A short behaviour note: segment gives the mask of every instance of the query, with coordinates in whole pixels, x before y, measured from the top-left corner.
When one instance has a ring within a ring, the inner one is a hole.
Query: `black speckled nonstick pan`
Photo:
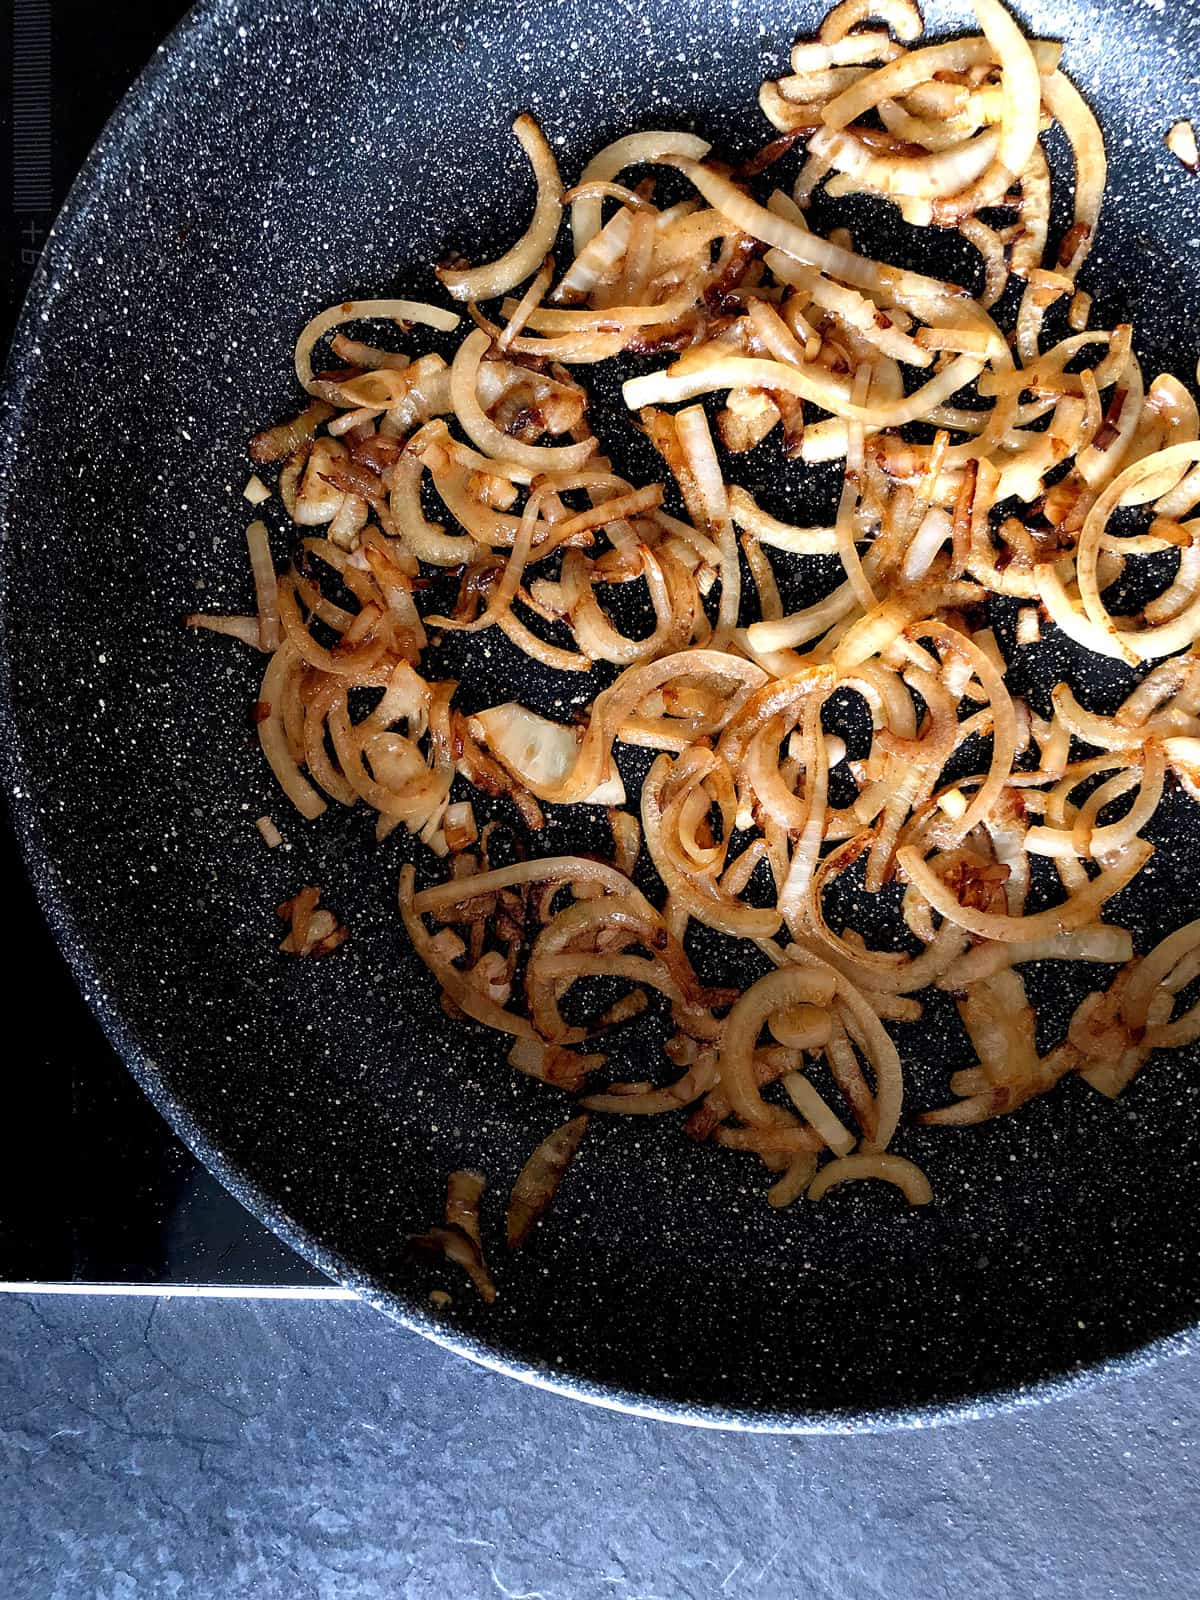
[[[350,296],[435,293],[430,264],[452,250],[485,259],[524,225],[532,190],[508,125],[521,108],[540,115],[570,179],[588,153],[624,130],[666,124],[697,128],[738,158],[769,136],[754,102],[760,77],[782,72],[791,40],[819,20],[813,0],[635,4],[612,0],[219,0],[198,6],[155,59],[110,124],[64,209],[14,343],[2,427],[4,734],[15,817],[46,912],[112,1041],[156,1105],[233,1192],[306,1256],[411,1328],[515,1375],[590,1399],[714,1425],[847,1429],[949,1415],[1056,1388],[1106,1361],[1134,1362],[1194,1325],[1200,1308],[1200,1063],[1191,1051],[1156,1059],[1116,1104],[1075,1082],[982,1130],[903,1130],[897,1146],[929,1171],[938,1204],[912,1213],[882,1185],[851,1186],[821,1205],[770,1211],[754,1161],[687,1142],[673,1119],[597,1119],[545,1223],[516,1258],[501,1248],[503,1201],[522,1160],[568,1109],[560,1094],[515,1076],[492,1037],[447,1020],[394,910],[397,874],[419,848],[399,835],[376,847],[369,817],[333,808],[314,825],[291,815],[259,755],[248,715],[262,663],[229,641],[184,632],[180,615],[194,608],[245,610],[252,599],[243,537],[248,433],[297,409],[290,354],[297,331],[319,307]],[[1161,143],[1175,117],[1199,114],[1200,5],[1186,0],[1056,0],[1024,8],[1026,24],[1065,43],[1065,65],[1097,107],[1113,169],[1100,244],[1085,272],[1100,322],[1132,317],[1146,369],[1193,379],[1200,342],[1200,187]],[[407,1257],[404,1238],[439,1218],[447,1171],[464,1163],[485,1169],[499,1300],[486,1309],[451,1271]],[[1151,831],[1162,848],[1154,872],[1119,907],[1142,949],[1196,910],[1200,831],[1192,803],[1173,793]],[[275,905],[311,881],[352,929],[345,950],[319,963],[280,957]],[[924,1024],[897,1029],[917,1107],[940,1103],[962,1047],[935,1005]],[[520,694],[546,711],[562,691],[495,646],[472,703]],[[756,485],[786,515],[826,493],[794,465]],[[1063,973],[1034,971],[1029,984],[1049,1030],[1063,1024]],[[596,412],[608,449],[633,470],[639,459],[619,406]],[[252,824],[265,811],[277,818],[289,848],[268,852]],[[869,247],[900,257],[910,244],[882,222]],[[963,10],[932,5],[930,31],[965,25]],[[432,1314],[430,1288],[452,1288],[451,1309]]]

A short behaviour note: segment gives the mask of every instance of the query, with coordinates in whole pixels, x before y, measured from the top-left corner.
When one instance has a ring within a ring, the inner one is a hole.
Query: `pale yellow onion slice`
[[[448,631],[483,632],[498,622],[511,608],[529,559],[542,498],[541,490],[535,489],[528,497],[510,555],[499,581],[491,588],[485,608],[476,619],[467,621],[431,613],[425,619],[428,624]]]
[[[995,158],[1000,145],[1000,135],[991,128],[944,150],[917,155],[887,155],[871,150],[850,133],[826,128],[815,133],[809,142],[809,148],[836,170],[849,175],[874,191],[893,197],[930,199],[958,192],[979,178]]]
[[[443,920],[442,913],[473,899],[509,888],[518,888],[535,883],[595,883],[606,893],[625,897],[657,925],[661,920],[659,914],[628,878],[606,863],[587,857],[563,855],[525,861],[432,886],[413,895],[413,909],[420,915],[432,914]]]
[[[790,1012],[781,1012],[771,1017],[769,1027],[773,1037],[786,1048],[796,1050],[818,1050],[826,1045],[832,1030],[832,1020],[827,1012],[816,1006],[801,1006]]]
[[[1200,461],[1200,441],[1175,445],[1130,465],[1109,484],[1087,515],[1076,554],[1076,570],[1080,597],[1089,622],[1108,643],[1102,653],[1119,656],[1130,663],[1169,655],[1200,637],[1200,600],[1195,601],[1171,621],[1157,626],[1119,628],[1102,601],[1097,573],[1100,544],[1108,519],[1126,493],[1145,479],[1169,469]]]
[[[1126,698],[1116,712],[1113,721],[1125,728],[1132,729],[1147,724],[1159,709],[1167,706],[1170,716],[1190,717],[1198,704],[1197,691],[1200,687],[1200,660],[1194,657],[1179,657],[1161,663],[1146,674],[1141,683]]]
[[[786,552],[799,555],[832,554],[837,550],[837,532],[832,526],[812,527],[795,527],[780,521],[762,510],[745,488],[734,486],[729,489],[729,514],[736,525],[752,535],[761,543]]]
[[[740,569],[737,545],[729,515],[728,497],[703,407],[689,407],[675,417],[677,439],[704,513],[706,533],[720,551],[721,591],[717,624],[712,641],[712,648],[719,648],[731,635],[737,621],[740,598]]]
[[[1040,563],[1034,567],[1031,581],[1026,597],[1039,597],[1051,618],[1065,634],[1097,655],[1122,658],[1131,662],[1137,659],[1131,651],[1127,653],[1118,645],[1115,631],[1096,624],[1072,601],[1055,563]]]
[[[669,846],[664,821],[665,804],[663,791],[671,769],[671,757],[665,753],[657,758],[643,783],[640,803],[643,834],[647,850],[670,897],[691,916],[718,931],[740,938],[770,938],[781,926],[781,913],[775,908],[759,908],[748,905],[721,889],[720,883],[709,874],[700,870],[687,871]]]
[[[628,246],[634,213],[628,207],[621,207],[589,241],[577,255],[551,296],[552,301],[566,300],[568,304],[573,297],[593,293],[614,274]]]
[[[470,473],[458,466],[443,467],[436,456],[426,455],[435,490],[450,513],[478,545],[495,549],[512,548],[520,535],[522,518],[487,505],[470,490]],[[556,526],[538,519],[532,531],[532,548],[539,559],[557,546]]]
[[[755,622],[737,636],[757,655],[793,648],[819,637],[856,609],[857,603],[853,587],[847,580],[823,600],[777,620]]]
[[[1200,919],[1190,922],[1161,941],[1137,966],[1123,995],[1122,1012],[1129,1027],[1135,1029],[1145,1026],[1154,993],[1177,965],[1200,946]]]
[[[832,47],[843,41],[848,42],[854,29],[866,20],[877,19],[885,22],[898,39],[910,42],[920,37],[923,30],[923,20],[915,0],[841,0],[826,15],[820,26],[819,38],[822,45]]]
[[[728,178],[702,163],[681,159],[670,163],[679,167],[708,202],[739,229],[806,264],[856,288],[891,298],[911,312],[928,312],[930,321],[944,321],[948,326],[964,318],[975,322],[984,315],[974,301],[939,280],[864,258],[852,250],[811,233],[801,221],[761,206]]]
[[[582,652],[596,660],[608,660],[624,666],[685,648],[699,608],[694,585],[686,599],[679,599],[687,580],[685,568],[664,545],[656,554],[643,545],[638,552],[655,617],[655,631],[641,640],[628,637],[613,625],[597,602],[584,559],[578,551],[568,551],[563,562],[563,589],[570,594],[568,609],[571,625]]]
[[[1075,166],[1073,231],[1076,241],[1070,258],[1062,268],[1074,277],[1094,244],[1107,181],[1107,163],[1102,131],[1090,107],[1071,81],[1059,70],[1042,79],[1042,91],[1047,107],[1066,133],[1072,148]]]
[[[278,585],[269,543],[268,529],[262,521],[255,521],[247,527],[246,536],[256,594],[259,623],[259,643],[263,650],[274,650],[280,642],[280,623],[278,607]]]
[[[845,1155],[852,1149],[856,1141],[854,1136],[843,1124],[809,1080],[799,1073],[790,1073],[783,1078],[783,1086],[796,1109],[836,1155]]]
[[[312,821],[326,810],[326,802],[302,774],[286,733],[283,713],[289,677],[302,667],[301,659],[286,640],[272,656],[263,680],[258,705],[267,708],[267,714],[258,721],[257,729],[261,746],[274,775],[282,788],[302,815]]]
[[[1193,173],[1200,172],[1200,152],[1197,147],[1196,131],[1188,119],[1181,119],[1172,125],[1165,136],[1164,141],[1167,147],[1186,168]]]
[[[965,658],[982,685],[992,709],[993,719],[993,753],[988,775],[956,826],[958,836],[963,837],[977,824],[989,815],[1007,781],[1016,751],[1016,725],[1014,707],[1003,674],[980,648],[963,635],[942,623],[922,623],[911,631],[915,638],[931,638],[943,652],[943,667],[946,652],[956,653]]]
[[[1013,272],[1019,276],[1031,279],[1034,272],[1041,269],[1045,254],[1051,211],[1052,183],[1049,165],[1040,142],[1034,142],[1028,163],[1019,176],[1021,193],[1020,222],[1021,232],[1013,242],[1010,262]],[[1036,347],[1031,356],[1036,358]]]
[[[1098,492],[1111,481],[1126,462],[1142,419],[1144,407],[1144,385],[1140,365],[1130,353],[1117,381],[1124,394],[1121,416],[1103,449],[1094,442],[1085,444],[1080,439],[1076,455],[1075,470],[1092,491]]]
[[[695,295],[687,292],[658,303],[633,305],[619,304],[597,309],[565,309],[553,307],[542,307],[530,313],[525,325],[529,331],[547,335],[564,334],[605,334],[615,329],[630,330],[661,322],[670,323],[688,311],[695,303]],[[530,354],[549,347],[544,341],[527,339],[516,343],[515,349]],[[512,303],[506,300],[503,307],[506,311]]]
[[[1123,848],[1149,823],[1156,811],[1162,796],[1165,774],[1165,754],[1161,744],[1152,741],[1145,743],[1138,798],[1124,817],[1117,822],[1089,829],[1086,840],[1081,840],[1074,829],[1033,826],[1026,835],[1025,848],[1032,854],[1055,857],[1087,855],[1093,857],[1102,857]]]
[[[933,357],[912,337],[895,326],[889,317],[880,315],[879,308],[868,294],[835,282],[814,269],[797,262],[783,251],[773,249],[768,251],[765,260],[773,275],[782,282],[803,289],[813,304],[832,313],[893,359],[917,367],[929,367]]]
[[[820,111],[822,102],[799,102],[785,92],[790,82],[785,79],[778,82],[764,81],[758,90],[758,105],[763,115],[782,134],[792,134],[810,131],[820,125]],[[819,164],[820,158],[814,155],[811,160]]]
[[[820,1200],[830,1189],[844,1182],[874,1179],[885,1181],[899,1188],[912,1206],[931,1203],[933,1195],[928,1179],[921,1169],[908,1159],[889,1153],[843,1155],[821,1169],[807,1190],[807,1197],[814,1201]]]
[[[942,150],[961,142],[984,126],[999,119],[997,110],[996,114],[976,96],[964,110],[937,118],[917,116],[896,101],[888,99],[881,100],[875,109],[887,130],[903,141],[923,146],[928,151]]]
[[[1054,960],[1108,963],[1125,963],[1134,957],[1132,937],[1127,930],[1098,923],[1037,939],[1004,944],[990,943],[976,945],[949,965],[937,982],[937,987],[950,992],[958,992],[1008,966],[1026,962]]]
[[[185,626],[215,633],[230,637],[261,651],[264,647],[261,641],[261,620],[260,616],[226,615],[207,613],[188,613],[183,620]]]
[[[825,831],[828,794],[828,757],[820,719],[827,691],[819,681],[805,700],[801,720],[801,741],[798,759],[804,773],[806,814],[801,829],[791,839],[791,854],[786,877],[778,889],[777,906],[793,936],[802,930],[809,885],[816,870]]]
[[[1038,137],[1042,92],[1042,82],[1037,61],[1028,39],[999,0],[971,0],[975,13],[1000,65],[1004,100],[997,163],[1005,172],[1007,182],[1025,171]]]
[[[1144,1048],[1148,1051],[1166,1048],[1177,1049],[1193,1043],[1200,1037],[1200,1002],[1183,1015],[1173,1020],[1152,1023],[1147,1029],[1142,1042]]]
[[[647,374],[625,381],[622,391],[626,406],[633,411],[649,405],[672,404],[712,392],[741,388],[777,389],[794,394],[842,417],[873,428],[897,427],[919,419],[971,382],[981,373],[984,363],[970,356],[958,356],[924,386],[902,399],[856,404],[845,393],[845,386],[823,368],[799,369],[783,363],[736,356],[717,357],[707,365],[673,378],[669,372]]]
[[[544,798],[553,803],[571,803],[602,780],[607,762],[611,760],[611,743],[620,728],[650,694],[674,680],[685,681],[690,677],[726,684],[729,700],[725,715],[732,716],[748,695],[766,681],[767,674],[756,664],[722,651],[693,646],[687,650],[628,670],[596,698],[576,766],[554,793],[547,793]]]
[[[767,1192],[768,1203],[775,1209],[786,1207],[801,1197],[816,1171],[818,1158],[816,1153],[800,1152],[793,1157],[781,1176]]]
[[[801,945],[792,944],[785,956],[774,943],[759,941],[759,948],[787,969],[796,964],[811,972],[822,973],[834,979],[836,984],[834,1008],[841,1025],[843,1045],[847,1035],[868,1059],[876,1079],[870,1127],[863,1126],[862,1150],[870,1152],[884,1150],[896,1133],[902,1109],[904,1086],[902,1065],[895,1045],[879,1019],[887,1004],[877,995],[866,992],[836,967]],[[839,1031],[835,1029],[829,1047],[832,1052]]]
[[[870,66],[859,63],[841,63],[831,65],[793,68],[793,72],[780,78],[775,85],[782,98],[807,110],[809,115],[824,102],[868,73]]]
[[[881,67],[830,101],[822,114],[826,126],[836,129],[844,128],[875,108],[882,99],[902,99],[918,89],[934,81],[937,73],[959,73],[998,59],[1001,46],[987,37],[971,36],[908,52]],[[1054,72],[1059,58],[1059,47],[1044,41],[1027,41],[1005,13],[1003,18],[1017,34],[1039,72]],[[985,13],[977,4],[975,9],[982,26],[991,28],[1003,42],[1005,50],[1012,50],[1008,37],[1000,34],[994,12]]]
[[[520,300],[512,310],[505,313],[508,319],[496,342],[496,348],[500,351],[508,350],[520,335],[530,317],[540,305],[553,279],[555,265],[553,257],[548,254]]]
[[[1002,295],[1009,278],[1010,268],[1003,244],[997,233],[975,217],[968,217],[961,220],[958,225],[960,233],[978,249],[983,259],[985,271],[985,281],[980,303],[989,310]]]
[[[438,268],[438,275],[445,288],[455,299],[477,301],[504,294],[533,275],[553,248],[561,219],[563,187],[554,154],[536,120],[528,114],[521,114],[514,123],[512,130],[529,160],[538,187],[534,214],[526,233],[501,257],[492,263],[471,269]]]
[[[904,52],[903,47],[890,37],[886,29],[863,28],[833,40],[824,39],[802,40],[793,45],[789,59],[793,73],[819,71],[832,67],[884,61]],[[897,30],[897,38],[909,37]]]
[[[448,535],[443,526],[428,521],[421,503],[421,484],[425,469],[422,453],[423,446],[427,441],[427,425],[417,434],[413,435],[399,461],[393,469],[390,496],[391,515],[399,537],[417,559],[436,566],[453,567],[470,563],[478,549],[476,541],[470,535]]]
[[[441,355],[430,354],[414,361],[403,373],[402,391],[380,421],[378,430],[386,436],[404,438],[434,418],[450,411],[450,371]]]
[[[736,1114],[752,1127],[768,1127],[779,1122],[784,1114],[764,1102],[758,1089],[754,1065],[754,1051],[761,1031],[772,1012],[789,1011],[800,1005],[829,1006],[836,990],[837,980],[831,969],[819,970],[791,966],[766,974],[745,991],[729,1015],[721,1041],[720,1082]]]
[[[514,701],[473,714],[470,722],[472,731],[531,793],[543,799],[551,799],[574,768],[579,753],[579,742],[575,729],[547,720]],[[625,803],[625,790],[616,769],[610,764],[609,776],[574,803],[612,806]]]
[[[343,302],[328,308],[310,320],[298,338],[295,350],[295,371],[301,384],[309,393],[315,393],[311,360],[312,350],[323,336],[344,322],[375,319],[392,321],[402,326],[407,323],[415,323],[445,332],[453,331],[461,321],[457,314],[430,304],[402,299],[379,299]]]
[[[701,161],[708,153],[710,145],[698,136],[674,130],[649,130],[623,137],[611,143],[590,159],[580,176],[579,186],[613,180],[629,166],[658,161],[663,155],[678,155]],[[602,200],[589,197],[572,202],[571,226],[576,257],[600,230],[602,215]]]

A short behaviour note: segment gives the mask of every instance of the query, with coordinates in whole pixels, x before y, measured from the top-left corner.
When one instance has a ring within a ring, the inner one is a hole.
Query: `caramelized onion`
[[[584,1115],[573,1118],[556,1129],[539,1144],[522,1168],[513,1187],[507,1213],[507,1240],[510,1251],[519,1248],[551,1202],[586,1132],[589,1118]]]
[[[592,1115],[685,1115],[688,1135],[763,1166],[773,1207],[860,1177],[893,1182],[917,1205],[931,1198],[921,1169],[889,1152],[904,1115],[906,1071],[894,1025],[920,1021],[932,986],[953,997],[976,1062],[949,1075],[949,1102],[914,1119],[931,1130],[1008,1116],[1073,1073],[1102,1095],[1118,1095],[1157,1052],[1200,1040],[1200,1009],[1178,999],[1200,974],[1198,923],[1140,955],[1108,905],[1144,868],[1168,785],[1200,801],[1200,408],[1178,379],[1142,372],[1131,325],[1093,329],[1080,271],[1099,234],[1106,165],[1099,127],[1047,41],[1026,38],[999,0],[973,0],[981,33],[927,44],[912,0],[843,0],[759,94],[769,130],[735,168],[693,134],[658,129],[617,138],[565,190],[548,140],[529,115],[513,125],[538,187],[532,220],[491,264],[442,266],[438,279],[471,317],[405,300],[345,301],[309,321],[295,348],[306,411],[254,437],[248,497],[298,526],[291,567],[277,572],[265,523],[246,530],[257,614],[188,617],[270,656],[253,713],[265,758],[302,815],[358,806],[379,840],[404,827],[417,854],[400,874],[400,916],[449,1013],[508,1037],[511,1068],[584,1101],[527,1161],[509,1200],[509,1244],[519,1245],[552,1195]],[[981,293],[878,259],[843,226],[816,232],[818,184],[832,206],[851,193],[887,197],[912,227],[953,226],[983,264]],[[615,472],[579,374],[619,358],[623,397],[659,461],[647,482]],[[1091,983],[1061,1043],[1043,1055],[1021,971],[1030,962],[1073,962]],[[445,1224],[424,1237],[489,1288],[479,1214],[480,1176],[453,1174]],[[1063,682],[1032,683],[1057,628],[1086,651],[1139,669],[1122,703],[1094,710],[1083,653],[1061,654]],[[311,887],[288,901],[287,954],[324,952],[345,934]],[[1071,147],[1076,179],[1065,235],[1048,255],[1053,180],[1040,136],[1057,124]],[[836,493],[808,519],[769,462],[841,463]],[[652,1009],[667,1021],[669,1073],[606,1065]],[[445,354],[393,354],[344,328],[371,319],[453,335]],[[720,935],[738,984],[708,983],[698,925]],[[798,146],[803,153],[791,193],[748,188]],[[1158,586],[1125,616],[1113,583],[1145,574]],[[535,856],[539,837],[571,838],[604,852]],[[341,368],[313,372],[322,340]]]

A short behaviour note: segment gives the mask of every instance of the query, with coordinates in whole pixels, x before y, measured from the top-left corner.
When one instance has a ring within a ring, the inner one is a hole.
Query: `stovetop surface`
[[[78,992],[34,901],[8,820],[0,825],[0,902],[7,910],[6,1000],[9,1141],[0,1169],[0,1282],[320,1287],[328,1282],[259,1224],[195,1161],[128,1076]],[[0,62],[12,40],[12,91],[0,95],[0,158],[3,294],[0,347],[4,349],[54,215],[101,128],[141,68],[188,7],[182,0],[123,0],[98,25],[95,9],[79,0],[0,0]]]

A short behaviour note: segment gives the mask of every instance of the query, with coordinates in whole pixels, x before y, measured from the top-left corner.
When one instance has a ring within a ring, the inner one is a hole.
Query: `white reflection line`
[[[353,1291],[336,1285],[216,1285],[212,1284],[188,1285],[137,1283],[93,1283],[0,1281],[0,1293],[72,1296],[122,1296],[167,1298],[354,1301],[359,1298]]]

